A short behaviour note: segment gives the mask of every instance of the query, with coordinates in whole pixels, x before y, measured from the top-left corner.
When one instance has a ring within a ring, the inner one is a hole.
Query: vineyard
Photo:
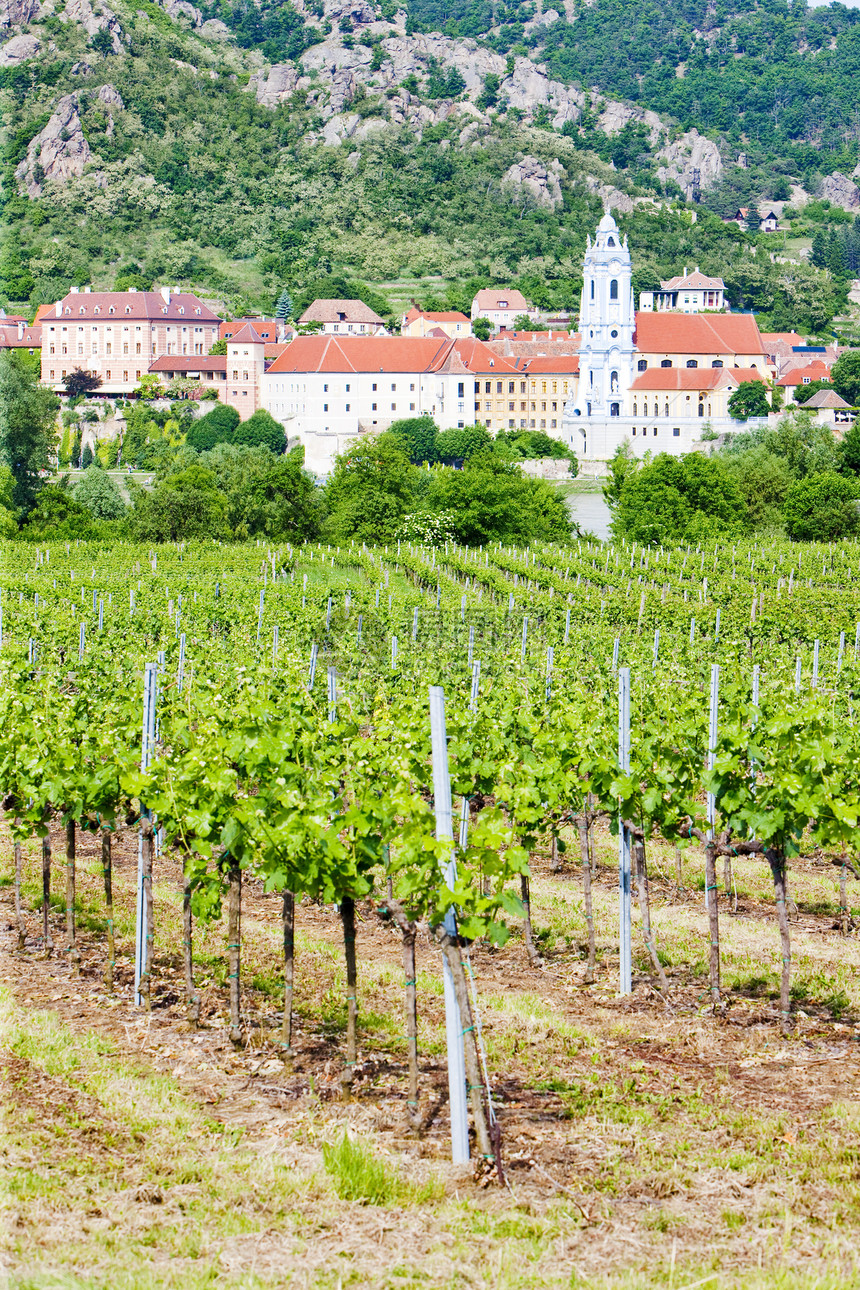
[[[4,1058],[14,1125],[5,1149],[17,1179],[7,1265],[15,1285],[276,1285],[287,1248],[297,1285],[823,1285],[860,1284],[856,1101],[860,890],[860,544],[716,543],[670,550],[594,544],[502,548],[219,545],[6,547],[0,555],[0,770],[4,825]],[[340,1203],[337,1246],[313,1259],[304,1225]],[[468,1110],[471,1165],[451,1172],[459,1116]],[[139,1173],[98,1202],[99,1186],[133,1162]],[[382,1213],[409,1232],[386,1251]],[[196,1242],[164,1234],[187,1212]],[[199,1235],[221,1223],[218,1250]],[[128,1191],[137,1219],[115,1209]]]

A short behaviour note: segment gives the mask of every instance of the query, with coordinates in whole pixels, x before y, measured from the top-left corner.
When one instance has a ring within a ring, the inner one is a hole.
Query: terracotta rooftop
[[[222,321],[219,327],[219,339],[228,339],[235,335],[245,323],[251,324],[264,340],[275,340],[279,325],[277,320],[271,319],[248,317],[227,321]]]
[[[830,365],[821,360],[815,360],[805,365],[792,368],[776,382],[780,387],[795,387],[818,380],[830,380]]]
[[[436,370],[449,355],[455,343],[446,337],[442,340],[426,337],[358,337],[319,335],[308,335],[295,338],[268,369],[269,373],[308,372],[359,372],[402,373]]]
[[[631,391],[691,391],[710,390],[754,380],[762,380],[762,374],[753,368],[702,368],[698,369],[676,368],[652,368],[638,375],[631,385]]]
[[[171,356],[167,355],[153,360],[149,368],[149,372],[178,372],[182,371],[201,372],[224,372],[226,377],[227,361],[226,356]]]
[[[43,314],[37,315],[42,323],[57,318],[91,318],[95,316],[137,319],[178,321],[182,319],[216,323],[221,320],[192,293],[174,293],[166,288],[162,291],[96,292],[82,291],[70,292]]]
[[[753,316],[744,314],[680,314],[637,311],[635,342],[640,353],[747,354],[764,356],[761,334]]]
[[[479,290],[473,300],[473,308],[493,310],[503,309],[527,312],[529,307],[525,297],[519,290],[510,288],[489,288]]]
[[[23,348],[32,349],[41,347],[41,325],[19,327],[17,323],[9,322],[6,324],[0,323],[0,349]]]
[[[230,344],[244,343],[245,344],[265,344],[264,340],[254,325],[249,322],[244,324],[238,332],[230,338]]]
[[[469,324],[470,320],[466,315],[458,311],[436,312],[421,311],[414,307],[412,307],[405,316],[405,322],[410,323],[422,317],[430,321],[437,322],[457,322]]]
[[[661,282],[661,289],[672,291],[687,289],[712,289],[724,290],[725,285],[723,279],[718,277],[709,277],[701,273],[697,266],[691,274],[686,273]]]
[[[361,300],[337,299],[319,299],[312,302],[297,321],[302,324],[313,322],[325,323],[335,323],[339,322],[372,324],[384,327],[384,320]]]

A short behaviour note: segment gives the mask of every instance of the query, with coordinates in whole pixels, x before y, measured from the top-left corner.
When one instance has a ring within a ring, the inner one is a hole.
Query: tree
[[[453,428],[440,433],[437,440],[438,458],[445,463],[466,462],[477,453],[492,448],[493,440],[485,426],[478,424],[462,428]]]
[[[282,454],[286,447],[286,438],[284,428],[266,409],[260,409],[246,421],[239,424],[233,432],[232,443],[268,448],[274,455]]]
[[[841,443],[841,453],[840,474],[860,476],[860,422],[855,421],[846,432]]]
[[[457,471],[447,469],[434,472],[425,500],[426,507],[433,512],[445,514],[459,542],[466,545],[482,545],[488,542],[566,541],[571,537],[572,525],[564,501],[548,483],[524,476],[517,466],[501,461],[490,449],[475,454],[467,462],[463,470]]]
[[[851,350],[841,356],[834,365],[831,372],[831,379],[833,386],[842,397],[854,407],[860,406],[860,350]]]
[[[818,228],[813,237],[810,255],[810,261],[816,268],[823,269],[827,267],[828,255],[828,244],[826,235],[822,229]]]
[[[215,341],[210,348],[209,353],[210,356],[226,356],[227,352],[227,342],[226,337]]]
[[[157,374],[153,373],[144,373],[141,377],[135,392],[139,398],[145,401],[158,399],[163,397],[165,392],[164,388]]]
[[[279,295],[275,312],[275,317],[280,320],[286,320],[290,318],[292,314],[292,301],[287,288],[284,288]]]
[[[732,418],[739,420],[747,420],[752,417],[760,417],[767,416],[770,411],[766,388],[760,380],[752,380],[741,384],[728,400],[728,410]]]
[[[602,486],[602,495],[611,513],[618,508],[625,482],[639,470],[642,462],[634,455],[630,439],[624,439],[618,446],[608,462],[608,476]]]
[[[794,541],[832,541],[855,535],[860,529],[860,513],[857,500],[858,491],[856,480],[831,472],[823,472],[795,482],[787,493],[783,507],[783,514],[787,535]]]
[[[59,404],[55,395],[40,383],[36,374],[25,370],[18,362],[13,352],[0,352],[0,465],[8,467],[15,479],[14,505],[26,510],[32,505],[40,486],[40,472],[50,467],[58,438],[56,416]]]
[[[27,518],[23,533],[30,540],[90,539],[99,536],[99,529],[91,513],[63,485],[47,485],[41,491]]]
[[[304,452],[300,447],[285,455],[274,457],[268,448],[229,444],[220,444],[200,458],[200,464],[212,471],[227,505],[227,524],[235,537],[241,539],[264,533],[273,539],[308,540],[318,535],[323,515],[323,498],[311,475],[303,469]]]
[[[94,457],[91,446],[88,443],[84,448],[81,456],[80,465],[81,469],[85,471],[93,465]]]
[[[168,476],[159,482],[150,494],[139,489],[129,519],[130,530],[135,540],[161,542],[200,538],[224,538],[228,533],[226,514],[227,502],[219,488],[214,473],[196,462],[184,470]]]
[[[396,438],[388,434],[378,438],[359,441],[337,457],[334,471],[325,490],[325,498],[329,513],[325,530],[336,540],[376,543],[386,543],[392,540],[404,515],[412,508],[413,495],[420,476]]]
[[[721,455],[720,459],[728,475],[734,479],[745,501],[748,519],[752,526],[782,525],[782,506],[786,495],[793,482],[793,477],[785,459],[771,452],[761,444],[745,451]]]
[[[482,341],[488,341],[493,331],[493,326],[490,320],[484,317],[479,317],[473,320],[472,326],[472,330],[475,337]]]
[[[533,329],[534,325],[533,320],[526,314],[520,314],[514,319],[513,328],[516,331],[529,331]]]
[[[612,523],[614,535],[645,544],[666,544],[683,541],[696,541],[721,534],[740,534],[748,528],[747,511],[744,499],[734,479],[729,476],[720,460],[692,454],[679,458],[660,453],[651,464],[645,466],[625,479]]]
[[[210,450],[219,443],[232,442],[235,429],[240,423],[239,413],[231,406],[219,403],[191,427],[186,437],[186,444],[200,452]]]
[[[100,388],[102,384],[102,379],[98,374],[83,370],[75,367],[66,377],[64,381],[64,389],[67,396],[71,399],[84,397]]]
[[[396,438],[400,446],[414,465],[436,462],[440,458],[437,448],[438,428],[430,414],[419,417],[403,419],[392,422],[386,433]]]
[[[96,519],[113,520],[122,518],[126,511],[126,506],[115,482],[102,468],[95,464],[85,471],[83,477],[73,488],[74,499],[88,510]]]

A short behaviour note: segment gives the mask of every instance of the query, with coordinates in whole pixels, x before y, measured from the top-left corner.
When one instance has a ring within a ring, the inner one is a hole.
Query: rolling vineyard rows
[[[860,546],[718,545],[672,550],[596,546],[468,549],[180,546],[153,550],[60,543],[45,548],[7,547],[0,565],[0,785],[14,852],[20,944],[27,926],[20,892],[21,846],[29,837],[42,837],[44,947],[65,952],[76,971],[75,850],[78,829],[100,835],[106,909],[105,978],[115,978],[110,839],[119,827],[139,828],[145,946],[138,992],[146,1008],[153,998],[153,880],[166,850],[183,864],[185,1006],[192,1024],[200,1018],[193,948],[195,922],[226,915],[231,1038],[241,1044],[242,883],[254,878],[282,904],[284,998],[278,1043],[291,1050],[297,905],[304,896],[336,906],[344,933],[347,1026],[341,1081],[348,1091],[360,1048],[356,903],[368,898],[402,932],[411,1119],[420,1125],[414,947],[420,928],[431,930],[448,962],[463,1017],[473,1114],[482,1153],[492,1150],[462,946],[482,936],[499,943],[520,927],[528,957],[538,960],[530,919],[529,856],[546,841],[560,866],[571,835],[578,840],[586,979],[594,979],[596,952],[591,905],[592,829],[607,818],[631,850],[641,930],[657,988],[669,990],[650,923],[647,856],[655,838],[701,851],[710,926],[709,998],[720,1008],[719,895],[731,900],[733,856],[758,855],[771,870],[782,949],[782,1028],[791,1027],[788,865],[803,845],[831,856],[842,879],[843,932],[847,931],[846,882],[855,870],[860,808],[860,747],[854,709],[860,669]],[[452,846],[435,834],[428,694],[434,684],[445,687],[451,791],[463,821],[451,886],[440,879]],[[65,937],[61,947],[50,944],[51,821],[64,827]],[[619,758],[618,691],[629,668],[631,729],[629,768]],[[153,664],[157,694],[141,758],[144,673]],[[460,935],[444,919],[453,905]]]

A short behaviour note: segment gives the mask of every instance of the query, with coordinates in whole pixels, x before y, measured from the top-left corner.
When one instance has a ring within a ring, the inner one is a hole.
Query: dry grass
[[[4,904],[2,1029],[5,1268],[13,1287],[347,1287],[640,1288],[860,1287],[859,1095],[860,941],[833,930],[838,902],[834,869],[811,858],[792,872],[797,1033],[782,1041],[773,1020],[779,953],[767,870],[750,862],[736,865],[739,913],[722,917],[723,971],[731,1002],[725,1019],[711,1016],[704,997],[707,938],[697,854],[683,859],[683,893],[676,890],[674,851],[653,850],[654,924],[673,987],[667,1005],[652,988],[643,955],[632,998],[616,997],[614,840],[598,839],[598,981],[583,985],[581,890],[576,870],[553,877],[536,857],[532,907],[545,966],[529,969],[518,934],[502,951],[475,948],[482,1019],[503,1133],[508,1189],[456,1172],[446,1163],[448,1126],[444,1106],[420,1140],[406,1131],[400,938],[366,909],[359,931],[362,1040],[354,1102],[338,1100],[345,987],[338,925],[331,911],[303,903],[299,910],[296,1054],[286,1066],[275,1048],[280,1010],[278,902],[248,886],[243,924],[243,1008],[249,1043],[237,1053],[226,1039],[224,927],[197,928],[195,945],[206,1025],[196,1034],[184,1025],[179,967],[180,907],[176,865],[161,860],[155,894],[157,939],[155,1008],[148,1019],[132,1007],[130,958],[136,849],[132,837],[116,847],[115,901],[121,955],[115,995],[101,985],[104,933],[99,869],[92,841],[81,839],[79,891],[83,975],[73,980],[60,950],[45,958],[32,908],[26,950],[15,952],[9,887],[0,892]],[[437,960],[427,945],[419,954],[423,1103],[439,1099],[445,1088],[443,1009]],[[36,849],[27,858],[25,897],[38,904]],[[54,938],[63,946],[61,909],[54,908]]]

